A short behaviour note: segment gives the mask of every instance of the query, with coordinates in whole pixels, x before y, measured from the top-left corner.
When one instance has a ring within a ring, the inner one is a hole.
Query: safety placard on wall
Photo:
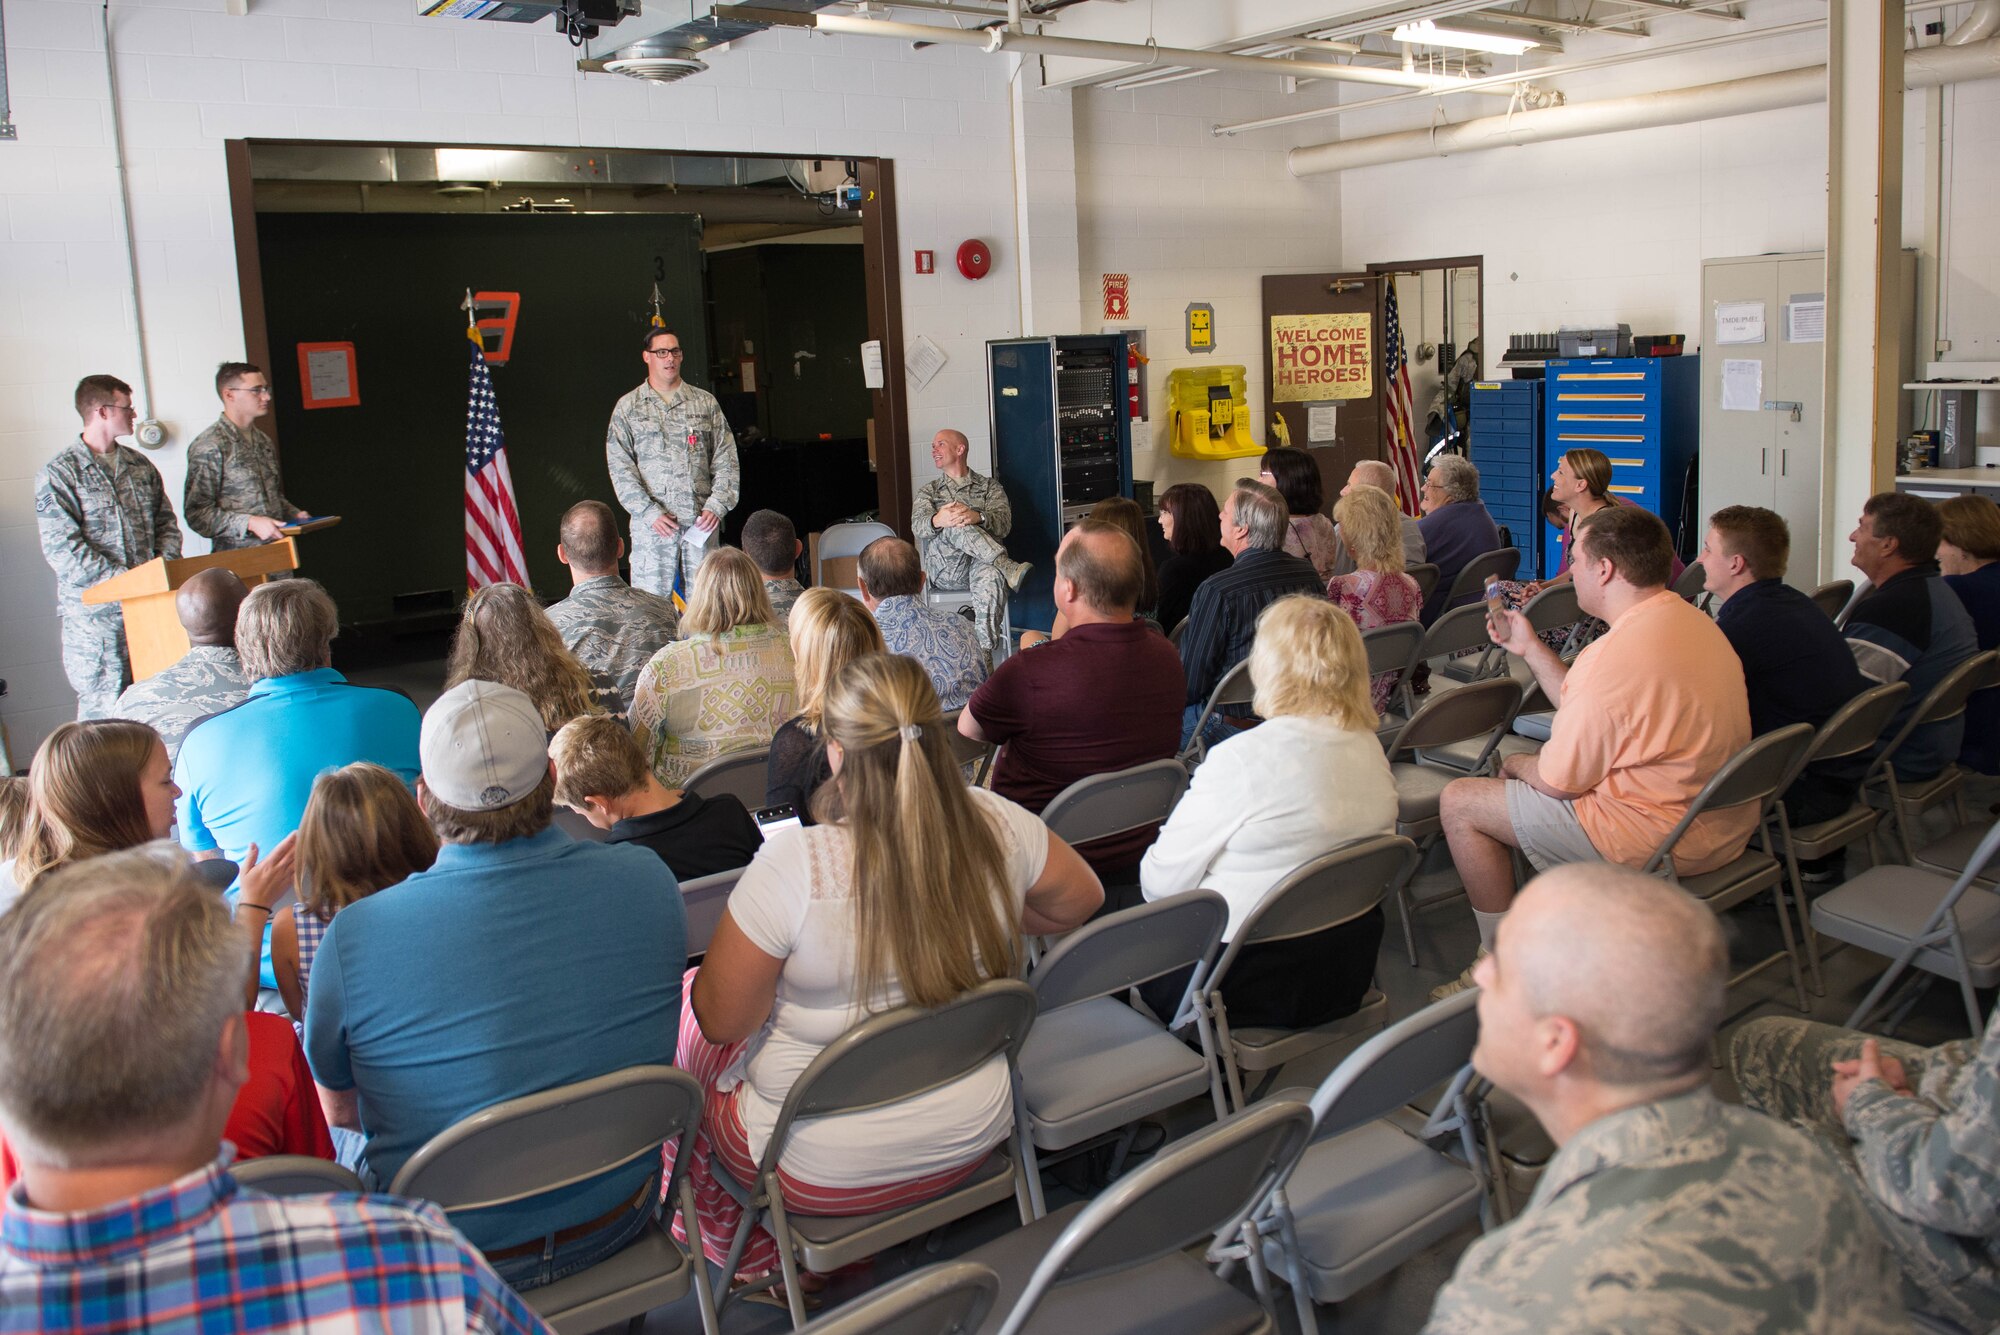
[[[1188,305],[1185,312],[1185,348],[1190,353],[1214,351],[1215,346],[1214,309],[1211,303],[1199,302]]]
[[[354,343],[344,342],[300,342],[297,347],[303,405],[307,410],[360,404]]]
[[[1367,398],[1372,394],[1373,315],[1365,312],[1271,316],[1272,402],[1300,402],[1316,400]]]
[[[1107,321],[1124,320],[1130,318],[1130,282],[1128,274],[1121,273],[1115,274],[1107,273],[1102,276],[1103,304],[1103,319]]]

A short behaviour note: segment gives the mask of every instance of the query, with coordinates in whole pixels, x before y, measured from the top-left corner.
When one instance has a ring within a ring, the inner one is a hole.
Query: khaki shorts
[[[1581,825],[1571,801],[1552,798],[1520,780],[1507,780],[1505,789],[1510,822],[1520,849],[1537,871],[1547,871],[1564,864],[1603,860]]]

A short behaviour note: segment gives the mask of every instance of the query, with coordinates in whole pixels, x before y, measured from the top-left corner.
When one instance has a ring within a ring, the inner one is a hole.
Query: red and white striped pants
[[[738,1183],[748,1186],[756,1180],[758,1168],[737,1103],[737,1090],[719,1093],[714,1084],[742,1051],[742,1042],[718,1046],[704,1038],[689,1003],[697,970],[691,968],[684,977],[677,1065],[699,1080],[706,1091],[702,1122],[696,1134],[688,1174],[694,1188],[703,1252],[715,1264],[725,1263],[744,1206],[714,1178],[711,1163],[718,1158]],[[778,1176],[788,1214],[833,1216],[871,1213],[930,1199],[969,1179],[985,1155],[967,1164],[899,1182],[859,1187],[833,1187],[803,1181],[779,1166]],[[761,1225],[753,1230],[737,1272],[740,1277],[757,1277],[778,1268],[776,1241]],[[671,1177],[675,1145],[665,1146],[665,1182]],[[674,1234],[685,1243],[685,1232],[677,1219]]]

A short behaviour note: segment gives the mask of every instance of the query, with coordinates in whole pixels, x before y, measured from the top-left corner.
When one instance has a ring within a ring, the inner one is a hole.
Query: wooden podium
[[[172,665],[187,653],[191,645],[175,607],[177,589],[199,571],[220,566],[231,570],[247,585],[259,585],[272,573],[296,569],[298,562],[295,540],[288,537],[258,546],[181,559],[156,558],[101,582],[85,591],[81,600],[88,605],[120,603],[134,681],[143,680]]]

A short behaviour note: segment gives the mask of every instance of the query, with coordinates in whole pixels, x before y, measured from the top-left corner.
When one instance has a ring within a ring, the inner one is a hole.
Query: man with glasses
[[[82,424],[79,437],[47,463],[36,479],[35,508],[39,539],[46,560],[56,574],[65,673],[77,694],[79,720],[109,716],[122,689],[131,682],[121,610],[117,604],[84,606],[81,594],[95,584],[156,557],[179,558],[182,536],[156,467],[137,450],[119,442],[132,431],[135,417],[129,384],[109,375],[92,375],[78,382],[74,402]]]
[[[682,563],[684,532],[690,524],[697,535],[712,535],[738,500],[740,479],[735,439],[715,396],[682,379],[684,352],[677,333],[658,326],[647,330],[641,345],[647,380],[618,401],[609,420],[606,445],[607,464],[616,497],[631,516],[631,586],[667,597],[684,571],[682,597],[692,590],[693,573],[713,541],[691,550],[684,570]]]
[[[193,440],[188,447],[184,508],[189,528],[210,539],[215,552],[253,547],[279,539],[283,525],[310,517],[309,513],[283,497],[275,443],[254,423],[270,412],[272,391],[266,374],[254,364],[224,361],[217,369],[215,384],[224,409],[217,421]]]

